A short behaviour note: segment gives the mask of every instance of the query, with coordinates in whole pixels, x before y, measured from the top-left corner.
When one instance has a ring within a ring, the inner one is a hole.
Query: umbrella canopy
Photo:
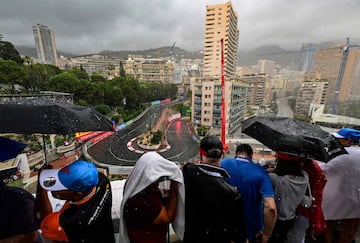
[[[88,107],[79,106],[48,99],[33,98],[14,101],[10,101],[6,103],[0,104],[0,133],[13,133],[30,134],[34,133],[49,134],[71,134],[76,132],[93,131],[114,131],[112,123],[101,114],[93,109]]]
[[[345,149],[340,144],[336,138],[316,125],[295,120],[291,118],[279,117],[269,117],[255,116],[245,120],[242,124],[242,132],[257,140],[272,150],[290,153],[303,156],[307,156],[314,159],[326,162],[338,155],[347,153]]]
[[[0,137],[0,162],[14,158],[25,149],[28,145],[5,137]]]

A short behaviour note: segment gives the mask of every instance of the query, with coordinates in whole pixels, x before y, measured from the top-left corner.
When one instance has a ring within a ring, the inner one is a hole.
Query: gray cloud
[[[49,26],[55,33],[57,46],[59,50],[72,52],[80,54],[97,52],[103,50],[139,50],[171,45],[175,41],[177,46],[190,51],[203,49],[205,14],[206,5],[224,2],[220,0],[103,0],[11,0],[0,0],[0,32],[6,40],[10,41],[16,45],[34,45],[34,40],[32,34],[32,25],[39,23]],[[263,45],[277,44],[284,48],[294,49],[299,48],[302,43],[315,43],[334,40],[344,40],[348,36],[354,41],[360,42],[360,36],[356,33],[360,26],[358,16],[360,5],[359,0],[296,0],[292,1],[284,0],[233,0],[232,4],[238,13],[240,34],[239,45],[239,50],[250,50]]]

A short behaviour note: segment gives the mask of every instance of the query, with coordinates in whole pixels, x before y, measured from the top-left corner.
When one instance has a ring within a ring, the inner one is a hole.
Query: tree
[[[115,66],[113,64],[109,64],[108,67],[108,76],[111,76],[114,70],[115,70]]]
[[[33,64],[33,59],[28,56],[25,56],[22,58],[24,62],[24,64],[29,65]]]
[[[91,81],[94,82],[105,82],[106,80],[101,74],[95,73],[91,75]]]
[[[5,41],[0,41],[0,59],[7,60],[11,60],[19,64],[23,64],[24,60],[21,57],[19,53],[15,48],[12,43]]]
[[[84,70],[82,66],[78,67],[75,67],[68,71],[69,73],[73,73],[78,79],[82,79],[89,80],[89,77],[85,69]]]
[[[74,93],[77,91],[79,80],[77,77],[77,76],[70,72],[65,72],[54,76],[50,78],[49,85],[49,90],[54,91],[61,92]]]
[[[18,65],[15,61],[11,60],[0,60],[0,83],[5,84],[11,86],[12,93],[15,93],[15,84],[22,85],[24,81],[28,79],[28,74],[25,70],[23,65]]]
[[[156,132],[152,133],[152,135],[150,139],[150,142],[153,144],[159,144],[162,138],[163,133],[162,132],[161,130],[157,130]]]
[[[353,100],[349,101],[346,101],[339,104],[338,105],[338,114],[340,115],[349,116],[355,118],[360,119],[360,100]]]
[[[99,104],[101,105],[97,105],[95,108],[95,110],[96,110],[102,114],[105,115],[109,114],[111,111],[110,107],[109,106],[104,104]]]
[[[124,68],[123,63],[124,62],[120,61],[120,77],[124,77],[125,78],[126,77],[126,73]]]
[[[24,81],[24,84],[23,84],[27,91],[35,91],[48,90],[48,86],[50,78],[56,75],[61,73],[60,69],[57,67],[53,65],[47,64],[32,64],[30,65],[26,65],[25,68],[29,75],[28,79]]]
[[[199,136],[206,136],[206,135],[210,129],[210,127],[205,126],[201,125],[197,128],[197,132]]]

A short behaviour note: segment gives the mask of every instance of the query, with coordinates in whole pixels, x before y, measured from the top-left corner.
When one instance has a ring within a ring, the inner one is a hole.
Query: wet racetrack
[[[88,154],[97,161],[106,164],[113,165],[132,166],[142,154],[128,149],[128,142],[132,139],[138,136],[147,130],[149,125],[155,122],[160,115],[163,108],[159,106],[157,107],[153,107],[139,119],[126,127],[120,130],[115,134],[99,142],[88,149]],[[183,120],[175,120],[169,124],[166,134],[167,141],[170,146],[168,150],[159,153],[164,157],[172,161],[183,162],[193,159],[198,153],[198,145],[187,121]]]

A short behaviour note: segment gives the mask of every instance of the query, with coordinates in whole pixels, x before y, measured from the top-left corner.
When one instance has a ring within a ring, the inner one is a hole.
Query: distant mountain
[[[37,58],[37,54],[36,47],[32,46],[15,46],[15,47],[21,55]],[[75,54],[61,51],[58,51],[58,56],[62,55],[68,57],[73,57],[77,56]]]
[[[275,62],[283,67],[293,68],[295,71],[301,64],[300,46],[298,49],[287,50],[275,45],[269,45],[267,46],[263,46],[248,52],[238,52],[238,66],[245,66],[256,65],[258,60],[263,59],[275,61]],[[96,54],[111,57],[117,57],[125,59],[127,58],[129,54],[136,55],[141,55],[146,58],[170,57],[171,46],[165,46],[163,47],[155,48],[144,50],[122,50],[118,51],[108,50],[103,50],[98,53],[86,54],[89,55]],[[173,57],[177,59],[203,59],[203,51],[198,51],[190,52],[175,46],[172,52]],[[29,46],[15,46],[21,55],[24,55],[32,57],[37,57],[36,48]],[[345,43],[341,41],[330,41],[316,44],[317,47],[325,48],[336,43]],[[68,57],[73,57],[80,56],[75,54],[66,52],[58,51],[58,56],[62,55]]]
[[[270,45],[268,46],[263,46],[249,52],[239,52],[238,59],[238,65],[243,66],[256,65],[258,60],[264,59],[273,61],[280,65],[284,67],[289,66],[297,67],[300,60],[300,49],[296,50],[286,50],[276,45]]]
[[[155,49],[141,50],[125,50],[119,51],[103,50],[97,54],[102,55],[110,57],[119,57],[125,59],[127,58],[129,54],[134,55],[141,55],[146,58],[151,58],[168,57],[172,56],[170,52],[171,48],[170,46],[163,46],[165,47],[153,48]],[[192,52],[190,52],[178,47],[174,47],[173,51],[172,52],[173,57],[177,59],[202,59],[204,54],[200,51]]]
[[[268,46],[263,46],[248,52],[238,52],[238,65],[243,66],[256,65],[258,60],[263,59],[274,61],[283,67],[288,67],[297,69],[297,67],[301,66],[301,62],[303,61],[303,57],[301,52],[301,48],[288,50],[282,48],[276,45],[266,45]],[[315,43],[315,46],[319,48],[327,48],[335,44],[345,44],[345,41],[330,41],[319,43]]]

